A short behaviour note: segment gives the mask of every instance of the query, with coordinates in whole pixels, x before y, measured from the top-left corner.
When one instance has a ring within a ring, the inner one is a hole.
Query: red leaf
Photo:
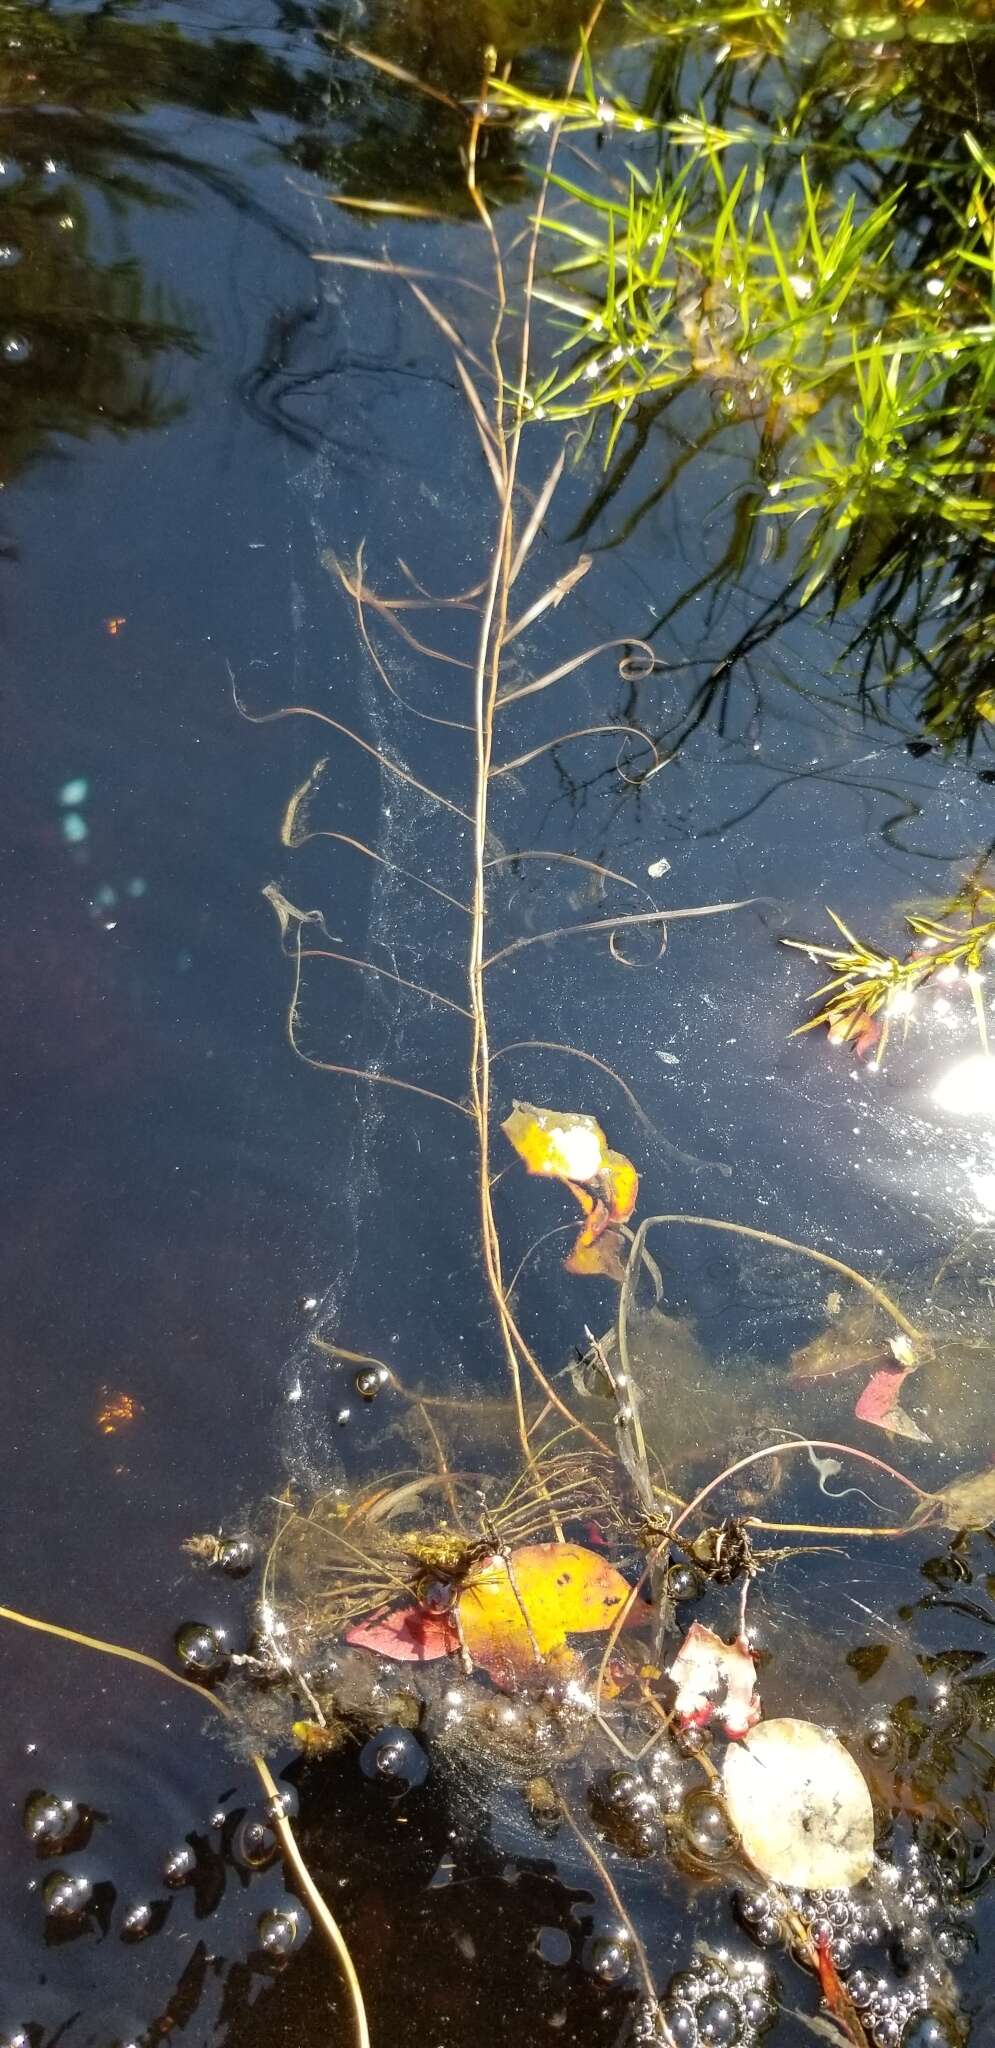
[[[710,1630],[694,1622],[667,1672],[678,1688],[674,1708],[682,1726],[706,1727],[717,1713],[730,1740],[743,1737],[760,1720],[762,1708],[756,1693],[756,1670],[747,1642],[741,1638],[728,1645]]]
[[[914,1367],[908,1366],[900,1369],[885,1369],[874,1374],[861,1395],[854,1412],[856,1418],[882,1428],[894,1434],[922,1442],[931,1441],[915,1421],[901,1406],[900,1394],[903,1383]]]
[[[398,1661],[428,1662],[458,1652],[458,1638],[451,1616],[411,1603],[382,1611],[355,1624],[346,1631],[345,1639],[348,1643],[375,1651]]]

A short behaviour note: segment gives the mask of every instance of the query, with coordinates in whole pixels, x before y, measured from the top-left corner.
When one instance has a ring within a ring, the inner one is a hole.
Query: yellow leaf
[[[596,1553],[579,1544],[566,1542],[522,1546],[512,1551],[507,1559],[493,1556],[460,1592],[458,1611],[463,1640],[473,1663],[488,1671],[496,1683],[508,1690],[547,1671],[551,1660],[561,1671],[570,1664],[567,1635],[610,1629],[631,1590],[627,1582],[615,1568]]]

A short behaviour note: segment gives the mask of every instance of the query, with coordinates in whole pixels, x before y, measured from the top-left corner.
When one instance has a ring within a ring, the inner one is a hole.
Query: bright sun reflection
[[[960,1061],[941,1076],[933,1091],[933,1100],[938,1107],[954,1115],[995,1119],[995,1058],[980,1051]]]

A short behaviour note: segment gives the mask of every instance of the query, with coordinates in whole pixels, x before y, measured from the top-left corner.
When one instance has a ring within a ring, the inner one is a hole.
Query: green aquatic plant
[[[897,1017],[906,1027],[917,992],[939,976],[949,981],[963,976],[971,995],[983,1051],[988,1051],[988,1035],[980,982],[986,953],[995,945],[995,887],[975,876],[934,914],[910,912],[905,919],[913,943],[904,956],[883,953],[856,937],[833,910],[828,913],[847,944],[833,947],[787,938],[782,943],[828,965],[833,970],[830,980],[813,993],[811,1000],[822,1007],[793,1034],[800,1035],[823,1025],[834,1043],[853,1043],[858,1051],[875,1047],[875,1064],[881,1065],[891,1026]]]
[[[995,540],[991,407],[995,364],[992,152],[986,135],[985,84],[995,29],[981,12],[801,8],[712,0],[674,13],[634,0],[626,7],[635,38],[610,69],[593,73],[581,107],[491,82],[491,119],[527,138],[565,112],[597,133],[597,154],[578,137],[564,148],[545,200],[536,303],[545,311],[545,361],[529,387],[533,416],[576,424],[605,469],[577,535],[598,527],[616,495],[626,504],[618,531],[600,543],[616,547],[690,475],[721,474],[728,541],[688,593],[662,608],[655,631],[698,594],[773,558],[788,568],[775,608],[783,624],[821,593],[824,611],[857,607],[854,636],[841,659],[858,658],[858,695],[876,716],[894,718],[912,694],[921,724],[944,745],[973,743],[989,722],[987,570]],[[719,706],[754,640],[749,632],[720,667]],[[703,685],[693,727],[713,699]],[[650,471],[649,487],[631,494],[634,479]]]
[[[533,416],[604,426],[604,459],[610,459],[624,426],[647,401],[697,385],[709,388],[725,421],[752,423],[759,437],[758,467],[766,488],[756,511],[800,521],[808,517],[806,599],[827,579],[859,531],[882,519],[995,541],[991,446],[987,428],[995,371],[990,163],[972,136],[965,141],[977,170],[958,245],[924,277],[904,262],[894,224],[902,186],[868,208],[815,180],[803,156],[785,186],[766,152],[751,152],[735,172],[709,131],[669,176],[658,169],[651,180],[630,164],[628,190],[618,194],[554,175],[562,205],[546,219],[547,246],[557,255],[539,295],[551,302],[550,329],[558,338],[550,367],[531,387]]]

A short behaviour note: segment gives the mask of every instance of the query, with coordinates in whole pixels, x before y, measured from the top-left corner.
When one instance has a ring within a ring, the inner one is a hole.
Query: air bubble
[[[601,1983],[607,1986],[616,1986],[622,1984],[628,1975],[631,1961],[631,1946],[627,1937],[622,1930],[591,1935],[584,1945],[581,1959],[584,1968]]]
[[[370,1739],[360,1752],[359,1763],[365,1776],[383,1783],[393,1790],[410,1790],[424,1783],[429,1771],[428,1757],[421,1745],[410,1731],[396,1726],[388,1726]]]
[[[383,1384],[383,1376],[377,1368],[365,1367],[356,1373],[354,1380],[355,1391],[364,1402],[371,1403],[380,1391]]]
[[[298,1934],[298,1917],[296,1911],[272,1909],[261,1915],[257,1923],[257,1937],[260,1948],[266,1956],[275,1961],[282,1961],[287,1958],[296,1942]]]
[[[741,2001],[741,2009],[744,2020],[750,2029],[758,2033],[765,2031],[773,2022],[776,2017],[777,2009],[773,2000],[763,1991],[757,1988],[750,1988],[744,1992]]]
[[[169,1854],[163,1867],[163,1878],[165,1883],[172,1888],[177,1888],[189,1882],[194,1874],[196,1866],[196,1857],[193,1848],[188,1844],[183,1844]]]
[[[154,1916],[152,1907],[148,1903],[142,1902],[134,1905],[125,1913],[121,1928],[121,1939],[127,1942],[134,1943],[143,1940],[153,1931]]]
[[[23,1826],[28,1839],[43,1851],[64,1843],[73,1835],[80,1820],[79,1809],[70,1801],[44,1791],[38,1791],[29,1795],[23,1810]]]
[[[687,1842],[697,1855],[711,1859],[717,1859],[729,1854],[734,1845],[735,1836],[724,1805],[708,1791],[692,1793],[684,1802],[680,1813]]]
[[[694,2013],[686,2004],[671,2006],[665,2006],[663,2010],[670,2036],[676,2048],[697,2048],[698,2032]]]
[[[274,1830],[269,1820],[258,1813],[249,1812],[243,1817],[236,1830],[232,1842],[231,1853],[234,1860],[248,1870],[258,1871],[266,1868],[274,1861],[278,1853],[278,1841]]]
[[[239,1535],[229,1538],[220,1538],[215,1559],[219,1568],[231,1577],[243,1577],[251,1570],[255,1560],[255,1548],[250,1538],[244,1535]]]
[[[572,1942],[570,1936],[565,1929],[549,1926],[543,1926],[538,1930],[534,1944],[536,1952],[548,1966],[558,1968],[563,1967],[570,1961],[572,1953]]]
[[[207,1682],[219,1676],[227,1666],[228,1658],[219,1633],[205,1623],[186,1622],[177,1630],[174,1641],[177,1658],[186,1673],[193,1678]]]
[[[92,1898],[92,1885],[85,1876],[56,1869],[45,1881],[42,1892],[46,1912],[51,1918],[62,1921],[75,1919],[84,1913]]]
[[[943,2021],[933,2014],[925,2012],[912,2015],[901,2038],[903,2048],[953,2048],[954,2038]]]
[[[667,1590],[674,1601],[678,1603],[690,1602],[699,1599],[704,1591],[705,1583],[704,1576],[690,1564],[682,1563],[673,1566],[667,1574]]]
[[[11,242],[1,242],[0,247],[0,268],[12,268],[20,261],[22,252],[18,246]]]
[[[12,365],[18,365],[28,361],[32,353],[30,341],[24,336],[16,333],[8,333],[0,343],[0,352],[6,362]]]
[[[700,2002],[694,2011],[700,2040],[710,2048],[732,2048],[741,2039],[741,2016],[737,2004],[723,1993],[713,1993]]]

